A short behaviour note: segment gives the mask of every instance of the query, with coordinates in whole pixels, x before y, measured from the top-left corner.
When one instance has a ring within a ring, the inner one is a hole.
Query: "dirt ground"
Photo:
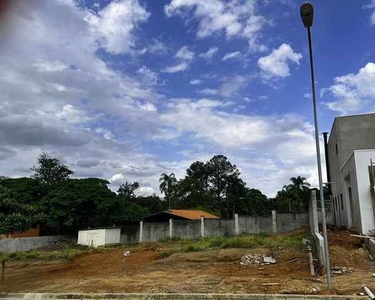
[[[86,292],[129,293],[141,292],[146,293],[158,292],[171,293],[274,293],[297,294],[325,294],[325,276],[315,277],[310,275],[308,252],[300,250],[280,249],[275,252],[265,248],[249,249],[216,249],[198,252],[178,253],[165,257],[165,250],[160,244],[156,246],[148,245],[131,248],[130,264],[123,262],[123,252],[125,248],[107,250],[103,252],[81,255],[67,262],[8,262],[5,281],[0,283],[0,292]],[[333,294],[357,294],[361,289],[362,284],[366,284],[370,289],[375,290],[375,278],[371,276],[375,271],[375,263],[369,259],[367,252],[362,247],[361,240],[350,236],[348,231],[331,231],[329,235],[331,259],[332,266],[351,267],[354,272],[340,275],[333,275]],[[252,253],[272,255],[277,259],[277,263],[273,265],[257,266],[243,266],[239,264],[241,256]],[[275,284],[266,286],[262,284]]]

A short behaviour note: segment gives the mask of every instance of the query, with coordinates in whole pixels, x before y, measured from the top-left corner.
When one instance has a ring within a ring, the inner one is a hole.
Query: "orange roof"
[[[216,216],[206,212],[199,210],[183,210],[171,209],[167,211],[174,215],[188,219],[193,220],[198,220],[202,217],[209,219],[218,219],[220,218]]]

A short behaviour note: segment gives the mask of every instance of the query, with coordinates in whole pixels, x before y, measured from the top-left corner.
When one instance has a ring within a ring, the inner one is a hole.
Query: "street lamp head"
[[[301,16],[303,23],[305,27],[311,27],[313,24],[314,9],[311,3],[307,2],[301,6],[300,11]]]

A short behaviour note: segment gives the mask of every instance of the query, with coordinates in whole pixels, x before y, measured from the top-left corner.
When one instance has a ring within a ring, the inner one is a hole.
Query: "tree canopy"
[[[5,188],[0,185],[0,234],[8,235],[17,232],[23,232],[27,230],[31,227],[35,225],[43,219],[43,214],[39,212],[37,208],[29,204],[26,204],[16,200],[13,196],[11,190]]]
[[[56,185],[69,178],[70,174],[71,175],[75,173],[65,165],[61,163],[59,159],[51,157],[46,153],[42,153],[38,158],[38,165],[31,168],[31,170],[35,172],[33,178],[37,179],[42,185],[45,185],[50,187]]]
[[[242,215],[269,215],[272,208],[282,212],[299,212],[308,210],[310,195],[310,185],[304,177],[299,176],[290,178],[290,184],[286,185],[279,191],[274,199],[269,199],[260,190],[248,187],[242,178],[239,169],[223,155],[216,155],[206,162],[196,161],[191,164],[184,177],[178,180],[174,173],[162,173],[159,182],[160,192],[164,195],[164,199],[154,194],[147,196],[142,195],[139,182],[131,182],[127,181],[119,187],[116,194],[109,187],[109,181],[97,178],[73,179],[69,177],[75,173],[58,159],[43,153],[38,157],[38,165],[31,168],[35,172],[31,178],[9,178],[2,176],[0,180],[0,223],[1,233],[7,234],[18,231],[24,231],[36,223],[41,223],[43,229],[47,228],[49,233],[74,233],[81,228],[121,225],[136,221],[147,215],[163,211],[169,208],[184,209],[199,209],[219,215],[223,218],[233,218],[235,213]]]

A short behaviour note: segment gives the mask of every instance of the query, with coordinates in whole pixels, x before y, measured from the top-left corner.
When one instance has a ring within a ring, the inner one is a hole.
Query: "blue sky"
[[[162,172],[174,172],[180,179],[190,164],[197,160],[205,161],[217,154],[224,154],[239,167],[248,186],[258,188],[271,197],[293,176],[305,176],[313,185],[317,183],[309,66],[306,30],[300,20],[299,7],[302,2],[287,0],[264,1],[260,0],[172,0],[162,1],[140,0],[98,1],[79,0],[23,1],[10,1],[0,16],[1,44],[0,110],[0,175],[13,177],[28,176],[41,150],[57,156],[74,170],[76,177],[96,176],[109,180],[113,190],[126,181],[139,181],[142,187],[140,193],[158,193],[158,178]],[[375,1],[328,1],[318,0],[313,2],[315,9],[313,32],[320,131],[329,131],[335,116],[370,112],[374,111],[375,87],[375,38]]]

